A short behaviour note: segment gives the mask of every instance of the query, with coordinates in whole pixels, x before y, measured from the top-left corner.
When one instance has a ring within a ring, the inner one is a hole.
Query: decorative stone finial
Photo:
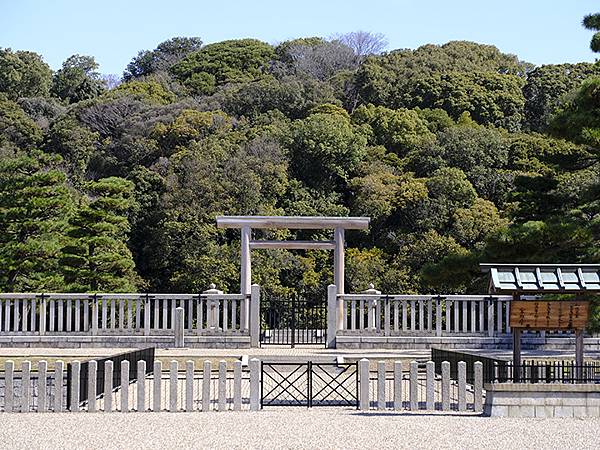
[[[216,289],[216,285],[215,283],[211,283],[209,286],[209,289]]]
[[[373,283],[369,283],[368,288],[370,290],[375,288],[374,284]]]

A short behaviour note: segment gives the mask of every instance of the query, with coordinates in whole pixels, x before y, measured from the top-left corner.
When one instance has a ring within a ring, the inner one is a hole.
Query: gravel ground
[[[340,408],[272,408],[261,412],[191,413],[65,414],[1,414],[0,447],[13,449],[50,448],[244,448],[332,448],[428,448],[487,448],[586,449],[598,448],[597,435],[600,419],[496,419],[473,416],[419,415],[370,412],[366,413]]]

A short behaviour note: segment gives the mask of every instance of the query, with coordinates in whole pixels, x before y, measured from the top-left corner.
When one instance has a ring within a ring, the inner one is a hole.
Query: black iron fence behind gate
[[[358,370],[357,363],[336,364],[332,363],[317,363],[308,361],[304,363],[261,363],[261,407],[270,406],[302,406],[306,407],[323,406],[348,406],[358,408],[359,389]]]
[[[310,299],[293,295],[289,296],[266,296],[261,303],[261,345],[294,345],[320,344],[324,345],[326,341],[327,317],[327,307],[324,299]]]

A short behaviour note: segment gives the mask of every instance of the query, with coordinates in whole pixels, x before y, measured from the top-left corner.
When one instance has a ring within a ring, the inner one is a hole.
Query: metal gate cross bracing
[[[327,327],[327,306],[324,299],[311,299],[292,295],[267,297],[261,302],[261,326],[260,341],[261,345],[289,345],[293,347],[297,345],[325,345],[327,341],[326,337]]]
[[[358,363],[347,363],[343,364],[329,363],[317,363],[309,361],[301,363],[273,363],[261,362],[261,407],[270,406],[303,406],[307,407],[322,406],[346,406],[358,408],[359,389],[358,370]]]

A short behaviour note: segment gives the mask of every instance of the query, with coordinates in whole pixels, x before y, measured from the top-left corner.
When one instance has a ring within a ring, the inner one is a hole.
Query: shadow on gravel
[[[474,418],[478,418],[487,417],[480,414],[473,413],[469,414],[455,412],[439,413],[428,413],[406,412],[378,412],[374,411],[372,412],[353,412],[349,413],[350,415],[357,416],[371,417],[376,416],[391,416],[391,417],[395,416],[410,417],[410,416],[421,417],[427,416],[428,417],[459,417]]]

